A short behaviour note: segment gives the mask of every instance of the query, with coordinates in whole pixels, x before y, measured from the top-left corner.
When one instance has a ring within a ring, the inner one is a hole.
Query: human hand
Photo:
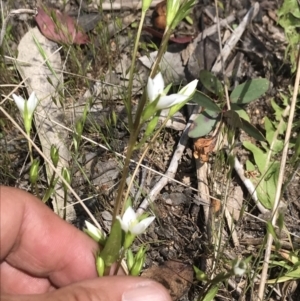
[[[164,288],[159,284],[146,278],[123,276],[111,276],[98,278],[95,266],[95,254],[97,250],[97,244],[85,234],[61,219],[39,200],[30,194],[18,189],[0,186],[0,241],[1,249],[0,256],[1,262],[0,266],[1,280],[1,300],[8,301],[32,301],[36,300],[43,301],[59,300],[68,301],[74,300],[89,301],[170,301],[170,297]]]

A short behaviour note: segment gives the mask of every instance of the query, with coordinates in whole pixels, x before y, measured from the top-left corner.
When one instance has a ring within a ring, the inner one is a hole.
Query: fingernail
[[[141,283],[140,285],[136,287],[124,292],[122,297],[122,301],[168,301],[170,300],[167,295],[166,292],[161,289],[157,287],[149,286],[141,286]]]

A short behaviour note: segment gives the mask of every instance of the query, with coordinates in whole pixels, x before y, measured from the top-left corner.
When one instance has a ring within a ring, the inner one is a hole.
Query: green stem
[[[33,159],[32,146],[29,140],[28,141],[29,154],[30,158],[31,164],[33,163]],[[29,136],[29,135],[27,132],[28,136]]]
[[[53,192],[55,184],[54,185],[55,176],[55,172],[53,172],[51,178],[48,189],[47,190],[42,200],[45,204],[47,202]]]
[[[126,183],[126,179],[128,175],[130,162],[141,127],[141,118],[143,110],[147,100],[147,95],[145,89],[140,100],[137,108],[136,117],[134,121],[133,128],[130,124],[132,125],[131,105],[131,101],[129,101],[131,98],[134,67],[138,43],[142,27],[143,21],[145,17],[145,12],[142,12],[142,15],[137,37],[134,50],[132,63],[130,73],[130,80],[128,89],[128,116],[131,121],[129,124],[129,129],[131,130],[130,138],[128,144],[128,148],[123,169],[121,181],[119,187],[113,214],[113,219],[112,223],[114,223],[116,217],[119,213],[122,202],[122,197]],[[162,43],[160,47],[158,52],[157,57],[153,65],[150,75],[153,78],[159,68],[159,64],[162,58],[168,44],[169,38],[172,32],[172,29],[167,29],[163,37]]]
[[[124,166],[122,172],[122,176],[120,184],[118,188],[118,192],[116,200],[114,207],[113,217],[112,224],[113,224],[116,218],[116,217],[119,213],[121,207],[123,194],[126,183],[126,179],[128,175],[129,171],[129,166],[130,162],[135,146],[141,127],[141,125],[137,125],[139,126],[131,133],[130,138],[128,144],[128,148],[125,160]]]
[[[128,118],[129,128],[130,131],[134,130],[133,129],[132,110],[131,100],[132,94],[132,90],[134,74],[136,62],[136,57],[138,49],[139,42],[146,14],[146,12],[142,11],[141,17],[138,30],[137,32],[137,36],[135,40],[135,43],[133,53],[132,61],[129,75],[130,73],[128,88],[128,96],[125,106],[126,104]]]
[[[165,30],[162,40],[162,43],[158,51],[158,53],[155,61],[152,67],[152,69],[150,73],[150,77],[153,78],[156,74],[159,67],[159,63],[160,63],[165,52],[171,35],[173,30],[170,28]]]

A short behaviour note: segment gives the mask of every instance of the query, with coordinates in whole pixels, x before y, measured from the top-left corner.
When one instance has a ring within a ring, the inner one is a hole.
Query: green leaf
[[[209,91],[213,93],[219,97],[222,97],[224,93],[222,84],[214,74],[213,74],[209,71],[205,70],[201,70],[199,76],[199,78],[204,87]]]
[[[242,127],[242,123],[241,119],[238,114],[234,111],[233,110],[229,110],[224,113],[224,117],[226,117],[226,123],[230,126],[235,129],[237,128],[241,128]]]
[[[171,25],[171,28],[174,29],[175,29],[180,22],[190,13],[192,9],[195,4],[195,0],[190,0],[182,2],[180,7],[175,16]]]
[[[291,159],[291,162],[294,163],[300,158],[300,135],[298,135],[294,146],[294,153]]]
[[[246,163],[246,170],[249,171],[255,171],[255,167],[251,161],[247,160]]]
[[[215,126],[217,122],[219,119],[219,114],[215,112],[207,110],[200,113],[191,126],[189,130],[188,136],[191,138],[197,138],[202,137],[210,133]]]
[[[278,153],[282,150],[284,145],[283,141],[276,139],[274,142],[275,128],[272,123],[267,116],[266,118],[265,116],[265,121],[264,119],[265,125],[266,135],[266,139],[270,147],[272,144],[272,152],[274,152],[274,154]]]
[[[243,119],[240,119],[242,123],[241,129],[245,131],[248,135],[254,138],[259,141],[265,141],[265,138],[261,132],[253,126],[247,121]]]
[[[256,190],[258,198],[260,202],[264,207],[268,209],[272,209],[272,206],[273,202],[270,198],[267,192],[267,181],[261,178],[255,178],[257,179],[252,179],[253,183],[256,187]]]
[[[267,79],[261,78],[257,78],[259,79],[254,79],[247,81],[244,83],[239,85],[231,92],[230,99],[232,103],[246,104],[261,97],[268,89],[269,87],[269,82]]]
[[[294,15],[295,17],[300,18],[300,12],[299,5],[297,1],[298,0],[284,0],[282,6],[278,9],[277,13],[280,17],[283,15],[290,14],[290,13]]]
[[[112,226],[110,234],[107,240],[103,250],[100,252],[100,256],[104,261],[106,266],[110,266],[119,259],[119,253],[121,249],[122,245],[122,237],[123,239],[121,225],[119,220],[116,220]]]
[[[240,117],[241,118],[242,118],[247,121],[250,122],[250,119],[246,111],[239,106],[240,105],[235,104],[231,104],[231,110],[235,111]]]
[[[159,98],[158,99],[148,104],[143,111],[142,116],[142,120],[143,122],[148,120],[151,117],[157,112],[156,107],[156,106],[158,102]]]
[[[248,141],[244,141],[243,144],[243,146],[247,149],[251,151],[254,157],[254,160],[261,174],[263,174],[264,171],[266,167],[265,165],[267,160],[267,154],[265,153],[259,148],[250,142]]]
[[[267,283],[272,284],[276,283],[280,283],[287,282],[287,281],[294,280],[294,277],[292,277],[282,276],[282,277],[274,279],[271,279],[267,281]]]
[[[256,190],[260,201],[266,208],[271,209],[273,206],[275,198],[278,180],[278,179],[280,164],[279,162],[272,162],[272,163],[269,167],[265,173],[255,179],[251,180],[254,182],[252,183],[256,185]]]
[[[211,111],[220,112],[221,112],[221,109],[214,103],[212,99],[205,94],[201,92],[197,91],[196,91],[193,96],[191,100],[191,101],[195,102],[201,106]]]
[[[300,277],[300,267],[298,267],[298,268],[292,271],[286,273],[285,276],[290,277],[294,277],[292,278],[299,279]]]
[[[212,286],[206,294],[204,298],[203,297],[203,301],[209,301],[213,300],[217,293],[219,288],[218,285],[214,285],[216,286]]]
[[[273,109],[275,112],[275,119],[278,121],[280,121],[282,117],[282,115],[284,111],[284,109],[279,106],[274,100],[273,98],[271,101],[271,105]]]

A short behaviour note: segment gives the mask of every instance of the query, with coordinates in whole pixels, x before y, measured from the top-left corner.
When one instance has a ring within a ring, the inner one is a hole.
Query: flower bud
[[[76,133],[80,136],[82,135],[83,129],[83,123],[81,119],[77,121],[76,124]]]
[[[140,273],[144,264],[145,260],[145,255],[140,258],[136,260],[131,270],[130,271],[130,275],[134,276],[138,276]]]
[[[65,167],[63,167],[62,170],[62,175],[66,182],[69,184],[71,183],[71,178],[69,170]]]
[[[34,159],[31,165],[29,175],[30,182],[33,184],[37,182],[38,176],[39,163],[40,163],[38,159]]]
[[[147,249],[142,246],[142,248],[141,246],[137,253],[135,257],[135,259],[136,261],[144,257],[145,253]]]
[[[50,156],[54,166],[57,167],[57,166],[59,159],[59,150],[55,145],[51,145],[50,154]]]
[[[89,235],[92,239],[101,244],[104,244],[106,239],[106,235],[102,229],[99,229],[87,221],[85,221],[85,226],[87,227],[83,229],[84,232]]]
[[[207,273],[205,273],[201,270],[195,266],[193,266],[196,276],[196,279],[199,281],[204,281],[208,280],[208,278],[206,274]]]
[[[126,260],[129,272],[131,270],[134,264],[134,257],[131,249],[128,249],[127,251],[127,255]]]
[[[102,277],[104,274],[105,268],[105,264],[103,258],[99,256],[97,256],[96,263],[97,272],[99,277]]]

